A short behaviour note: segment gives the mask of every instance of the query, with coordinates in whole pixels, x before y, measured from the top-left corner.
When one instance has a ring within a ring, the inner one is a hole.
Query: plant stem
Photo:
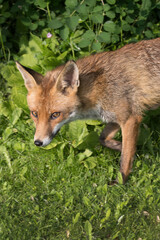
[[[74,61],[75,59],[75,54],[72,42],[72,39],[70,39],[70,44],[73,58]]]
[[[3,52],[5,60],[7,61],[7,58],[4,45],[3,42],[2,33],[0,28],[0,38]]]
[[[50,22],[51,20],[51,16],[49,6],[49,2],[47,2],[47,10],[49,18]]]
[[[120,35],[121,37],[121,44],[123,40],[123,34],[122,23],[122,19],[123,21],[122,15],[120,15],[121,27]]]

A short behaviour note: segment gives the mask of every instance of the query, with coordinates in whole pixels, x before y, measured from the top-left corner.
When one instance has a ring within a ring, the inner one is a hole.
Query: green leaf
[[[160,8],[160,2],[157,2],[156,6],[159,10]]]
[[[64,60],[65,58],[68,54],[68,50],[64,52],[57,57],[57,60],[60,61]]]
[[[51,54],[51,50],[48,49],[44,44],[41,38],[38,37],[32,34],[31,33],[31,38],[29,42],[29,46],[24,49],[25,53],[25,54],[22,55],[19,60],[24,66],[30,67],[35,70],[38,71],[39,66],[38,68],[39,59],[44,59],[44,56]]]
[[[106,213],[106,215],[101,221],[101,223],[103,223],[109,219],[111,213],[111,209],[109,208]]]
[[[38,23],[39,26],[44,27],[45,26],[45,22],[43,20],[39,20]]]
[[[104,4],[103,7],[104,11],[109,11],[110,9],[110,5],[106,4]]]
[[[78,30],[73,33],[72,34],[72,39],[74,39],[75,41],[75,39],[80,37],[84,32],[84,30]]]
[[[78,161],[80,161],[80,162],[84,160],[86,158],[91,156],[93,152],[88,149],[87,149],[82,153],[81,151],[77,156]]]
[[[78,24],[79,18],[78,16],[73,16],[69,18],[66,20],[66,22],[69,28],[73,31],[75,31],[76,28]]]
[[[44,0],[36,0],[35,3],[37,5],[41,8],[43,9],[46,8],[47,4],[48,3]]]
[[[33,34],[31,34],[31,40],[29,42],[29,46],[32,52],[34,48],[34,53],[37,52],[43,52],[44,48],[44,46],[42,42],[42,39],[37,36]]]
[[[105,21],[103,28],[104,26],[104,30],[109,32],[114,33],[116,28],[116,24],[112,21],[107,21],[106,23]]]
[[[78,43],[80,44],[78,44],[80,48],[88,47],[95,38],[95,33],[91,30],[86,31],[82,36],[82,40]]]
[[[111,38],[113,43],[119,42],[119,38],[120,39],[118,34],[113,34]]]
[[[97,41],[98,42],[94,42],[92,45],[92,50],[95,50],[97,52],[101,51],[101,47],[102,49],[101,43],[100,43]]]
[[[108,175],[110,179],[111,180],[113,176],[113,166],[111,164],[108,168]]]
[[[19,151],[24,151],[25,149],[25,144],[21,142],[15,142],[13,145],[14,150]]]
[[[82,39],[87,39],[91,40],[95,39],[95,34],[92,30],[88,30],[82,35]]]
[[[118,235],[119,237],[120,231],[117,231],[112,237],[112,240],[117,239]]]
[[[103,7],[101,6],[97,6],[93,9],[92,13],[101,12],[102,14]]]
[[[78,45],[80,48],[84,48],[89,46],[91,43],[92,42],[88,39],[82,39],[79,43]]]
[[[140,19],[146,19],[150,11],[152,3],[151,4],[151,0],[142,0],[142,3],[140,13]]]
[[[3,154],[6,160],[8,166],[12,175],[13,172],[12,165],[11,164],[11,160],[8,152],[5,146],[0,145],[0,154]]]
[[[101,34],[97,37],[99,41],[100,42],[107,43],[107,44],[111,42],[111,34],[106,32],[104,32],[100,33]]]
[[[93,239],[92,238],[92,227],[91,223],[87,220],[85,223],[85,229],[86,233],[89,237],[89,240]]]
[[[85,195],[83,198],[83,203],[87,206],[91,205],[90,204],[90,201]]]
[[[118,173],[118,177],[117,175],[118,181],[119,184],[123,184],[123,178],[121,173],[119,171]]]
[[[7,80],[7,84],[10,86],[12,86],[17,85],[22,86],[24,85],[24,81],[22,77],[21,76],[20,72],[16,69],[15,64],[14,66],[12,65],[6,64],[8,65],[2,65],[4,66],[0,69],[1,71],[1,75],[2,73],[3,78]]]
[[[26,18],[21,18],[21,21],[25,26],[29,27],[31,23],[31,21],[29,17],[24,17]]]
[[[68,38],[69,33],[69,29],[66,25],[64,28],[60,30],[60,33],[59,33],[61,37],[64,41]]]
[[[50,144],[43,148],[46,150],[49,150],[56,147],[57,145],[61,143],[61,141],[58,141],[55,137]]]
[[[33,31],[37,29],[38,25],[38,23],[31,23],[29,27],[31,31],[32,30]]]
[[[8,18],[12,15],[11,14],[10,12],[3,12],[3,17]]]
[[[94,7],[96,5],[96,1],[98,0],[87,0],[86,3],[88,5],[91,7]]]
[[[78,3],[78,1],[76,0],[66,0],[65,3],[65,4],[68,8],[72,8],[71,9],[76,7]]]
[[[58,39],[56,39],[52,37],[50,40],[49,46],[52,51],[54,51],[58,48],[57,47],[59,44],[57,40]],[[52,56],[53,58],[53,55]],[[48,57],[48,59],[49,59],[49,58]],[[45,60],[45,62],[46,62],[46,61]]]
[[[112,5],[114,5],[116,2],[116,0],[107,0],[108,3]]]
[[[39,18],[39,14],[36,12],[30,16],[31,18],[32,19],[37,21]]]
[[[115,12],[111,11],[107,11],[106,14],[106,16],[112,19],[114,19],[116,15],[115,16]]]
[[[28,112],[28,109],[26,97],[27,95],[25,87],[21,87],[15,86],[12,88],[11,94],[11,98],[14,103],[20,108],[22,108]]]
[[[10,116],[12,112],[13,109],[12,108],[13,103],[8,100],[9,101],[0,101],[0,116],[3,115],[6,117]]]
[[[83,161],[82,162],[87,169],[91,169],[95,168],[97,164],[97,160],[96,157],[90,157],[88,158]]]
[[[129,23],[129,24],[134,22],[135,20],[135,19],[129,16],[127,16],[125,20],[127,20],[125,21]]]
[[[82,38],[82,34],[84,33],[84,30],[79,30],[75,31],[75,32],[71,34],[71,40],[73,40],[73,42],[75,45],[74,45],[77,49],[77,45],[75,44],[79,44],[79,42],[80,42]]]
[[[74,219],[74,216],[72,220],[73,224],[76,224],[78,222],[80,215],[80,213],[77,213]]]
[[[153,33],[149,30],[148,30],[144,32],[146,37],[149,38],[149,39],[154,37]]]
[[[91,132],[86,136],[84,140],[78,147],[78,149],[83,150],[87,148],[89,149],[93,149],[99,142],[99,137],[97,133],[93,131]]]
[[[99,23],[103,23],[104,16],[101,14],[98,13],[91,15],[91,20],[94,22],[92,23],[98,24]]]
[[[72,165],[74,160],[75,156],[74,150],[72,146],[70,146],[70,152],[67,158],[67,164],[68,166]]]
[[[108,193],[107,192],[108,186],[106,183],[102,188],[103,195],[104,194]]]
[[[33,52],[30,50],[35,48],[26,48],[26,52],[27,50],[28,52],[27,54],[23,54],[20,58],[20,63],[25,66],[36,66],[38,64],[38,60],[39,59],[35,58],[35,52]],[[23,83],[24,85],[24,81],[21,75],[21,79],[23,80]],[[36,51],[38,52],[39,51],[35,50]],[[20,72],[19,75],[20,77]]]
[[[52,29],[58,29],[62,27],[63,26],[63,22],[62,24],[61,19],[54,19],[50,21],[49,22],[48,27]]]
[[[67,134],[69,139],[72,143],[73,147],[76,147],[83,142],[83,138],[88,134],[88,132],[85,122],[81,121],[73,121],[75,122],[71,122],[67,127],[68,127],[68,134]]]
[[[122,21],[122,29],[125,31],[130,31],[130,27],[131,28],[129,24],[125,21]]]
[[[9,136],[13,133],[13,129],[11,127],[7,127],[4,131],[2,135],[4,141],[8,139]]]
[[[13,126],[16,124],[20,117],[22,113],[22,109],[18,108],[15,108],[12,114],[11,118],[11,122]]]
[[[80,17],[82,20],[86,20],[88,18],[89,12],[89,6],[88,8],[84,2],[83,4],[79,5],[78,4],[77,11],[80,15]]]

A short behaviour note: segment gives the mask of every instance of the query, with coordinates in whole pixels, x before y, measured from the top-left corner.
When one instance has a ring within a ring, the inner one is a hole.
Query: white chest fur
[[[70,116],[69,121],[72,121],[80,119],[93,119],[100,120],[104,122],[114,122],[116,119],[116,117],[114,113],[107,111],[103,110],[101,107],[97,107],[86,111],[76,111],[71,113]]]

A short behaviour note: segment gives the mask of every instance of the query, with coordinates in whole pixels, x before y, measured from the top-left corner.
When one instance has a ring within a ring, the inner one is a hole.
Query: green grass
[[[114,151],[101,147],[98,142],[90,142],[87,151],[83,145],[85,137],[82,140],[81,147],[73,147],[76,143],[71,139],[70,128],[77,125],[65,126],[56,138],[59,143],[56,147],[47,150],[35,147],[33,141],[34,129],[26,116],[20,118],[14,126],[14,132],[2,143],[6,148],[8,160],[4,152],[0,154],[0,239],[22,239],[52,239],[56,240],[69,239],[73,240],[92,239],[100,240],[111,239],[137,239],[156,240],[160,239],[160,173],[160,157],[158,148],[160,141],[158,133],[147,141],[144,146],[139,146],[134,163],[133,170],[126,185],[120,185],[109,186],[108,183],[112,180],[116,178],[119,168],[119,158],[120,154]],[[90,134],[93,129],[99,133],[102,128],[101,125],[96,126],[86,125]],[[151,154],[147,146],[149,141],[152,146],[152,150],[155,154]],[[8,122],[1,117],[1,124],[8,126]]]

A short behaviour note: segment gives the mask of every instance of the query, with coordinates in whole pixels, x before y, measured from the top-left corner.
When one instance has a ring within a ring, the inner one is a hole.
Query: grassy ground
[[[94,137],[93,129],[99,133],[102,128],[101,124],[97,126],[86,125],[88,130],[91,135],[87,146],[85,136],[82,140],[81,147],[75,147],[74,135],[70,128],[74,128],[78,132],[75,125],[64,127],[57,137],[51,149],[41,149],[34,146],[33,141],[34,128],[27,116],[22,113],[21,117],[14,126],[12,134],[5,140],[1,146],[5,146],[5,151],[1,151],[0,158],[0,239],[22,239],[52,239],[56,240],[69,239],[73,240],[92,239],[100,240],[111,239],[137,239],[156,240],[160,239],[160,157],[158,148],[160,141],[158,133],[149,138],[144,145],[138,146],[136,158],[134,162],[133,171],[126,185],[120,185],[109,186],[108,182],[117,177],[119,166],[119,153],[101,147],[97,140],[92,142],[90,138]],[[8,124],[3,116],[1,119],[1,129]],[[5,138],[3,132],[1,141]]]

